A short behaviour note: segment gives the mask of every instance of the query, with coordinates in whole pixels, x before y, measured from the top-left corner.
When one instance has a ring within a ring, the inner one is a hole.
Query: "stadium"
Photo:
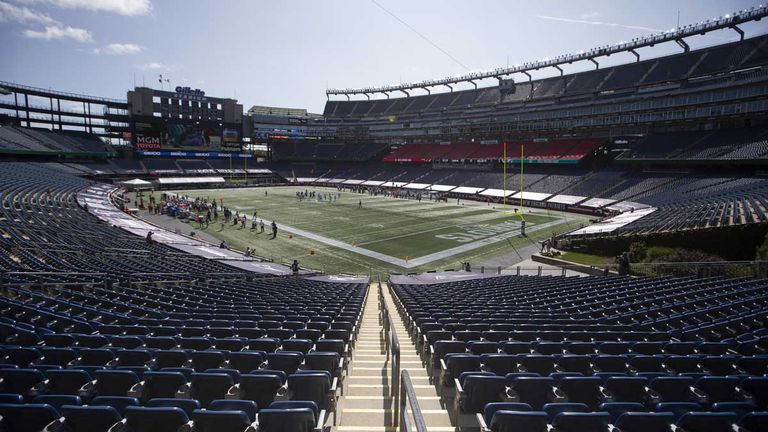
[[[664,31],[640,31],[630,40],[488,70],[389,85],[318,89],[314,98],[324,102],[322,113],[265,104],[248,106],[235,97],[212,96],[193,85],[174,85],[160,74],[158,84],[124,86],[108,76],[125,96],[117,98],[0,79],[0,432],[342,432],[346,431],[585,432],[759,432],[768,431],[768,26],[768,6],[757,5]],[[54,21],[30,8],[44,2],[0,2],[0,24]],[[450,58],[448,53],[375,0],[375,5]]]

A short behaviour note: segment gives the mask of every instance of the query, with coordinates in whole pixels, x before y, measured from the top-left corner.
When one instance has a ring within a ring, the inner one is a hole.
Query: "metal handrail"
[[[407,416],[407,408],[410,407],[416,432],[427,432],[426,424],[420,409],[414,388],[407,370],[400,370],[400,345],[390,312],[385,300],[379,274],[378,288],[381,310],[382,324],[384,329],[387,352],[387,358],[390,363],[390,375],[391,383],[389,387],[392,400],[392,425],[403,431],[411,431],[412,428]]]
[[[393,421],[393,425],[398,427],[400,402],[400,382],[399,378],[400,374],[400,344],[395,330],[392,323],[391,316],[384,297],[380,276],[379,278],[378,287],[380,307],[384,332],[387,355],[387,360],[390,364],[390,373],[389,377],[391,384],[389,385],[390,393],[389,395],[392,399]]]
[[[408,431],[412,430],[406,411],[406,399],[413,415],[414,424],[416,432],[427,432],[427,427],[416,396],[414,388],[407,370],[401,372],[400,384],[399,415],[400,413],[399,422],[400,430]],[[395,422],[395,426],[399,425]]]

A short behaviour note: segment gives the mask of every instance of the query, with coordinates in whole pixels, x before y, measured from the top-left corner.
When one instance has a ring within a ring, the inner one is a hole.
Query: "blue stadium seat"
[[[736,423],[737,417],[734,413],[728,412],[692,412],[682,415],[676,424],[684,430],[692,432],[732,432],[734,424]]]
[[[584,431],[599,432],[607,432],[609,429],[609,425],[611,418],[608,413],[600,412],[590,413],[568,412],[564,412],[559,414],[553,419],[552,424],[557,431],[562,432],[580,432]]]
[[[194,425],[196,431],[205,432],[244,432],[252,423],[247,415],[243,411],[237,410],[198,410],[193,413]]]
[[[650,413],[627,412],[619,416],[614,425],[623,432],[669,432],[674,420],[674,415],[668,412]]]
[[[554,417],[560,413],[567,412],[578,412],[583,413],[590,412],[590,409],[584,404],[578,403],[574,403],[562,402],[560,403],[549,403],[544,405],[542,410],[547,413],[550,423],[554,418]]]
[[[251,423],[255,422],[258,409],[258,407],[256,403],[252,401],[242,400],[214,400],[208,405],[208,410],[221,411],[241,411],[245,413]]]
[[[140,403],[138,399],[132,397],[122,396],[96,396],[87,404],[90,406],[108,406],[114,408],[119,413],[121,417],[124,416],[125,409],[130,406],[140,406]]]
[[[186,415],[191,418],[194,412],[202,408],[200,402],[194,399],[159,398],[153,398],[146,402],[145,406],[158,408],[161,407],[174,407],[180,409],[185,412]]]
[[[495,413],[491,421],[490,426],[491,430],[495,432],[546,432],[548,423],[547,413],[539,412],[503,411],[503,410]]]
[[[285,389],[283,386],[285,378],[274,373],[269,375],[256,375],[250,374],[242,375],[239,383],[231,389],[227,395],[227,399],[241,399],[255,402],[260,407],[267,407],[274,401],[276,396],[280,393],[284,393]]]
[[[110,406],[78,406],[68,405],[61,408],[61,415],[64,419],[64,425],[67,431],[74,432],[106,432],[114,425],[122,420],[120,413],[114,408]]]
[[[125,412],[126,428],[126,432],[143,432],[147,431],[160,432],[177,432],[179,428],[189,423],[189,419],[183,410],[173,407],[128,407]]]
[[[13,404],[0,404],[0,415],[2,427],[10,432],[39,432],[46,428],[46,426],[59,419],[59,414],[53,406],[45,404],[27,404],[23,405]]]

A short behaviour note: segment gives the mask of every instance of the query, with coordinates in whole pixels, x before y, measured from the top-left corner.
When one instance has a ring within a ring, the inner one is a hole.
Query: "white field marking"
[[[447,249],[407,261],[384,254],[366,249],[354,246],[348,243],[326,237],[304,230],[284,225],[282,225],[281,229],[290,233],[304,237],[335,247],[339,248],[405,268],[414,268],[431,262],[449,257],[508,239],[519,235],[519,229],[512,230],[508,232],[495,235],[469,243],[466,243],[456,247]],[[533,232],[563,223],[563,219],[558,219],[553,221],[533,226],[529,225],[526,229],[527,232]]]
[[[460,222],[453,225],[443,226],[425,230],[420,230],[417,232],[411,232],[386,238],[357,243],[358,246],[362,246],[375,243],[384,242],[415,235],[451,228],[458,228],[462,225],[478,223],[485,222],[483,221],[498,219],[499,215],[491,213],[485,213],[483,214],[466,216],[455,219],[454,222]],[[408,225],[409,230],[419,225],[419,223]],[[420,224],[429,223],[434,223],[434,221],[429,222],[423,222]],[[388,230],[381,230],[376,233],[380,233]],[[399,226],[393,229],[402,229]]]

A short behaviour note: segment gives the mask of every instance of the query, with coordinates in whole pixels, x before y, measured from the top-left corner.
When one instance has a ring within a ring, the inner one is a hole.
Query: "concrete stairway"
[[[396,427],[392,426],[393,404],[389,387],[391,368],[387,358],[383,329],[379,314],[380,308],[378,292],[378,284],[373,283],[370,288],[363,313],[360,330],[349,369],[349,374],[345,380],[344,396],[340,398],[338,406],[339,416],[339,424],[334,430],[342,432],[382,432],[397,431]],[[442,406],[434,385],[430,384],[430,378],[398,315],[395,305],[390,296],[387,287],[383,284],[385,300],[395,322],[395,328],[401,343],[401,369],[408,370],[423,414],[428,428],[429,432],[453,431],[448,413]]]

